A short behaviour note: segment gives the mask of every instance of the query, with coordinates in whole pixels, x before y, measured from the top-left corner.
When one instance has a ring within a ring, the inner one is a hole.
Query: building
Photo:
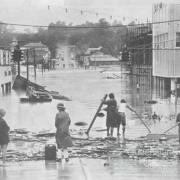
[[[107,54],[104,54],[102,51],[102,47],[97,47],[99,48],[88,48],[87,50],[81,57],[83,61],[83,63],[85,67],[86,68],[90,66],[95,66],[112,65],[118,65],[119,63],[119,59]]]
[[[24,54],[24,59],[25,63],[27,60],[27,56],[26,49],[30,50],[28,52],[28,59],[29,63],[32,63],[33,64],[35,60],[36,65],[37,64],[41,64],[43,62],[46,64],[48,64],[50,60],[50,56],[51,54],[49,48],[45,45],[40,42],[36,43],[29,43],[23,46],[22,49],[23,49],[25,53]]]
[[[130,61],[132,65],[152,65],[152,29],[151,24],[147,22],[146,24],[137,25],[131,26],[128,27],[127,44],[127,48],[129,51],[131,56],[130,57]]]
[[[0,90],[0,94],[5,94],[10,92],[11,91],[12,79],[11,62],[10,63],[11,56],[10,51],[5,49],[0,49],[0,87],[1,85]]]
[[[95,53],[90,56],[90,66],[97,66],[112,65],[119,65],[119,59],[114,57],[110,55],[103,54],[102,52],[97,52],[99,53]]]
[[[126,47],[130,54],[129,60],[131,65],[132,81],[134,89],[136,89],[137,84],[141,85],[142,84],[146,84],[146,85],[150,90],[152,87],[152,28],[151,24],[147,22],[147,23],[139,25],[135,25],[131,26],[128,27],[127,40],[127,42]],[[141,88],[141,91],[146,91],[146,89]]]
[[[76,50],[75,46],[71,45],[69,45],[59,44],[58,46],[57,44],[56,53],[56,59],[60,60],[59,61],[59,64],[60,68],[64,69],[68,69],[75,68],[77,67],[76,58]]]
[[[180,4],[167,4],[159,3],[153,5],[153,76],[155,76],[155,82],[157,86],[164,88],[168,88],[170,92],[174,91],[176,88],[177,83],[180,83],[180,21],[176,21],[180,18]],[[164,22],[162,23],[157,23],[159,22]]]

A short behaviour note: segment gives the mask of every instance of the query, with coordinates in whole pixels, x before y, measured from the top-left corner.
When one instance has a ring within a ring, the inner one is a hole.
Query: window
[[[176,33],[176,47],[180,47],[180,33],[178,33],[180,32]]]
[[[11,71],[10,70],[8,75],[11,75]]]
[[[6,72],[5,70],[4,75],[7,76],[7,71]]]

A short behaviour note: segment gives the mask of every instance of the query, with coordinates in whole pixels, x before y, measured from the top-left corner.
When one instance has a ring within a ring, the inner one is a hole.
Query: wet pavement
[[[109,157],[109,159],[103,160],[97,160],[81,158],[72,158],[68,163],[64,162],[43,161],[23,162],[14,163],[8,164],[4,167],[0,166],[0,179],[7,180],[18,180],[16,179],[29,180],[35,179],[40,180],[60,180],[58,179],[65,180],[75,180],[73,179],[82,180],[97,180],[101,179],[106,180],[115,180],[119,179],[126,180],[145,180],[166,180],[164,179],[178,180],[180,177],[179,167],[180,169],[180,163],[176,161],[161,161],[143,160],[139,161],[131,160],[113,159]]]

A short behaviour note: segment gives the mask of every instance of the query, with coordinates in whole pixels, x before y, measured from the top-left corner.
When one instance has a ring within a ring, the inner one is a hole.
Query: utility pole
[[[36,58],[35,55],[36,57],[35,53],[35,49],[33,49],[34,61],[34,75],[36,79]]]
[[[42,72],[42,76],[43,74],[43,70],[44,72],[43,65],[44,67],[43,58],[42,61],[42,66],[41,64]]]
[[[26,52],[27,59],[26,63],[27,71],[27,83],[29,80],[29,55],[28,48]]]
[[[178,99],[177,86],[177,80],[176,78],[175,85],[175,118],[177,115],[177,103]]]
[[[20,76],[20,59],[17,61],[18,65],[18,76]],[[16,47],[16,50],[19,51],[20,49],[19,42],[16,43],[18,43]]]

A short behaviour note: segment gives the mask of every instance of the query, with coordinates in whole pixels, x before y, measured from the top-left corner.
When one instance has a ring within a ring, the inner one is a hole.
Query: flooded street
[[[97,180],[102,179],[107,180],[111,179],[115,180],[119,179],[126,180],[132,179],[133,180],[164,180],[169,179],[174,180],[178,180],[180,176],[179,169],[179,162],[155,161],[144,161],[122,160],[117,160],[119,159],[112,160],[110,166],[104,166],[104,160],[79,159],[72,159],[68,164],[63,162],[64,163],[37,161],[39,162],[27,162],[13,163],[5,168],[0,168],[0,177],[7,180],[12,180],[19,179],[28,180],[32,178],[40,180],[50,180],[53,178],[54,180],[58,179],[73,180],[75,176],[77,180]]]
[[[102,0],[48,0],[44,1],[22,0],[18,1],[8,0],[1,0],[0,39],[0,180],[57,180],[120,180],[180,180],[180,174],[180,50],[180,4],[173,2],[135,1],[137,2],[117,0],[112,1]]]
[[[176,120],[168,120],[174,113],[174,104],[168,99],[159,99],[156,94],[152,94],[153,90],[143,85],[139,92],[132,85],[131,77],[125,73],[128,69],[124,69],[117,67],[112,70],[115,73],[123,72],[114,79],[106,77],[100,69],[92,70],[78,70],[64,71],[60,70],[48,71],[43,74],[38,72],[36,81],[31,73],[30,80],[46,87],[47,90],[57,91],[61,94],[71,98],[72,101],[53,100],[52,102],[40,103],[20,103],[19,97],[24,97],[25,94],[18,94],[14,91],[9,95],[1,97],[0,106],[7,110],[6,120],[12,129],[21,128],[34,132],[38,132],[44,130],[50,130],[55,131],[54,125],[55,115],[57,111],[56,106],[58,102],[63,102],[71,118],[71,132],[87,129],[104,95],[107,93],[113,92],[119,104],[122,98],[126,99],[128,104],[136,110],[146,122],[153,133],[161,133],[173,125]],[[109,142],[110,144],[103,140],[98,141],[94,141],[95,145],[93,147],[93,142],[78,142],[72,152],[72,157],[82,157],[101,158],[96,162],[92,159],[85,159],[84,162],[87,172],[93,172],[90,179],[97,179],[101,177],[100,171],[108,179],[112,178],[116,179],[121,177],[123,179],[165,179],[171,177],[171,179],[179,179],[179,162],[176,160],[172,161],[156,160],[141,159],[139,160],[135,159],[137,151],[138,143],[127,142],[126,147],[122,147],[118,142]],[[75,168],[76,160],[72,160],[69,165],[60,165],[56,163],[42,165],[40,171],[45,173],[48,180],[52,175],[55,177],[66,177],[71,180],[75,169],[82,169],[81,165]],[[21,141],[14,143],[10,143],[9,147],[10,151],[14,149],[17,155],[20,148],[22,154],[18,157],[22,160],[27,157],[23,153],[28,155],[28,158],[35,158],[31,149],[36,153],[44,151],[44,143],[37,144],[35,141],[31,143]],[[142,136],[146,136],[148,132],[141,122],[133,112],[127,111],[127,138],[136,138]],[[2,177],[10,178],[12,177],[28,179],[32,177],[25,173],[24,165],[19,166],[22,168],[15,168],[18,172],[15,177],[13,169],[13,163],[1,173]],[[96,131],[105,129],[105,117],[101,118],[97,118],[90,133],[90,137],[106,137],[106,131]],[[108,160],[106,152],[102,157],[100,150],[105,152],[108,147],[113,144],[118,147],[111,151],[116,157]],[[145,117],[152,114],[154,112],[163,117],[159,120],[153,121]],[[121,152],[133,154],[129,156],[130,160],[119,158]],[[26,162],[29,170],[34,172],[34,166],[33,162]],[[151,100],[151,99],[159,101],[155,105],[144,103],[145,100]],[[74,125],[79,121],[86,122],[88,125],[83,127]],[[161,145],[154,145],[152,141],[151,145],[161,153]],[[172,134],[177,134],[176,128],[169,132]],[[107,160],[110,164],[106,167],[104,164]],[[100,154],[96,153],[96,147],[98,147]],[[40,178],[36,172],[33,177]],[[88,150],[92,155],[86,154]],[[85,179],[83,175],[80,179]],[[173,158],[176,158],[174,153]],[[163,153],[167,153],[165,150]],[[51,167],[51,173],[49,170]],[[42,162],[37,163],[42,164]]]
[[[169,117],[174,114],[174,104],[168,99],[161,99],[153,98],[153,100],[157,100],[159,102],[153,105],[144,103],[145,100],[151,100],[151,97],[155,96],[149,88],[144,85],[138,94],[136,88],[132,86],[130,75],[124,73],[127,69],[122,70],[119,66],[110,71],[116,72],[123,71],[119,78],[114,79],[106,78],[100,69],[92,70],[76,70],[66,71],[58,70],[46,72],[43,75],[38,71],[36,81],[31,73],[30,80],[46,87],[47,90],[57,91],[61,94],[71,98],[73,101],[62,101],[65,105],[67,111],[70,115],[72,123],[71,124],[71,129],[77,129],[80,127],[74,126],[74,122],[82,121],[88,124],[90,123],[103,96],[107,93],[114,92],[118,104],[122,98],[126,99],[128,104],[136,110],[147,122],[146,122],[150,127],[154,133],[159,132],[159,126],[162,132],[173,124],[174,124],[174,121],[169,121]],[[19,128],[24,128],[30,131],[37,132],[43,130],[55,130],[54,125],[55,115],[57,111],[56,106],[60,100],[53,100],[52,102],[40,103],[20,103],[19,98],[25,96],[21,94],[17,94],[13,89],[11,94],[6,96],[1,96],[0,106],[7,110],[6,120],[12,129]],[[137,137],[141,135],[146,135],[147,131],[135,114],[127,110],[127,135],[130,137]],[[105,125],[105,117],[101,118],[97,118],[93,126],[93,130],[106,128]],[[145,115],[152,115],[153,111],[162,117],[161,123],[147,120]],[[98,133],[95,131],[91,131],[93,135],[101,136],[105,134],[105,132]],[[86,125],[85,129],[88,129]]]

